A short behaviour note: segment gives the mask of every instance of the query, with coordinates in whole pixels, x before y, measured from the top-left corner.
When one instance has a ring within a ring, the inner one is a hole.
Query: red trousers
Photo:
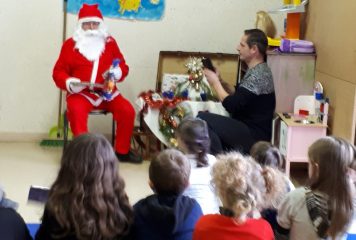
[[[133,107],[129,101],[120,95],[116,96],[111,102],[104,101],[97,107],[93,106],[84,96],[77,94],[73,94],[67,97],[67,117],[70,123],[71,130],[75,136],[88,132],[87,122],[89,112],[95,109],[99,109],[108,111],[112,113],[113,117],[117,124],[116,126],[115,147],[115,151],[121,154],[126,154],[130,149],[130,142],[134,126],[135,115],[135,111]]]

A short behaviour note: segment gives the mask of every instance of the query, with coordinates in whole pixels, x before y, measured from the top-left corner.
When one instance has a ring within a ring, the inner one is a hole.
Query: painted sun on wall
[[[99,7],[105,17],[122,18],[130,19],[147,20],[158,20],[162,18],[164,10],[164,0],[68,0],[67,7],[67,12],[77,14],[80,8],[83,3],[92,4],[99,3]]]

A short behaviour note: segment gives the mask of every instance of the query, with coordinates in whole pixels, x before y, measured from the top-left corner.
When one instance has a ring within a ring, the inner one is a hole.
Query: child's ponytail
[[[266,196],[265,207],[267,208],[274,207],[272,208],[277,208],[280,202],[287,192],[286,181],[285,175],[283,173],[276,169],[268,166],[264,166],[262,170],[262,175],[264,179],[265,183],[266,191]]]

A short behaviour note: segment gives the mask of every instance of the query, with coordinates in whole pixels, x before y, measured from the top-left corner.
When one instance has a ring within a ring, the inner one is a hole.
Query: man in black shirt
[[[259,140],[270,141],[272,129],[272,121],[276,103],[273,80],[271,71],[266,62],[266,52],[268,44],[267,37],[261,30],[255,29],[245,30],[237,49],[240,54],[240,59],[247,64],[248,69],[241,82],[236,85],[234,92],[230,94],[226,91],[221,82],[217,73],[208,69],[204,69],[204,73],[209,83],[217,94],[225,109],[229,112],[231,117],[227,117],[206,112],[199,112],[198,117],[206,121],[208,125],[211,142],[211,154],[217,154],[224,151],[237,150],[244,153],[248,153],[252,145]]]

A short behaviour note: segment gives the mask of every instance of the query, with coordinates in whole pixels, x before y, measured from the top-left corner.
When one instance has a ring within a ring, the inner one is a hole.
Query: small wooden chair
[[[63,145],[63,151],[64,151],[68,143],[68,140],[69,122],[67,118],[67,112],[66,110],[64,114],[63,135],[64,140]],[[90,112],[89,115],[105,115],[109,113],[111,113],[105,110],[101,110],[97,109]],[[115,140],[115,133],[116,127],[114,117],[112,120],[112,137],[111,142],[112,140],[112,145],[114,148]]]

